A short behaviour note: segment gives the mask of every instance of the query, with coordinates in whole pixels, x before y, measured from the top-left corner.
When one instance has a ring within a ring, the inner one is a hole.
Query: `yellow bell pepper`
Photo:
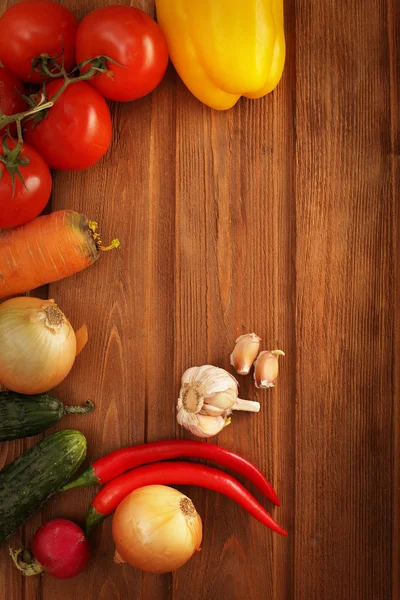
[[[232,107],[242,95],[251,98],[259,98],[272,91],[281,79],[285,58],[285,45],[283,15],[283,0],[156,0],[157,19],[166,37],[171,59],[182,80],[193,94],[205,104],[215,109],[224,110]]]

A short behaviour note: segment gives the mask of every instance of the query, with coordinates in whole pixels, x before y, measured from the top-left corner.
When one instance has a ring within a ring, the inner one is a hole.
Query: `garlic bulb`
[[[233,410],[238,410],[258,412],[260,408],[260,403],[238,399],[238,383],[232,375],[223,369],[210,365],[189,368],[182,376],[180,393],[177,406],[178,413],[177,418],[178,423],[199,437],[208,437],[218,434],[230,421],[229,417]]]
[[[259,351],[261,338],[254,333],[250,333],[242,335],[236,340],[234,349],[230,357],[230,362],[238,374],[243,375],[247,375],[249,372],[257,356]]]
[[[254,366],[254,374],[255,386],[262,389],[266,388],[273,387],[278,376],[278,358],[285,355],[283,351],[279,350],[275,350],[271,351],[264,351],[259,354]]]

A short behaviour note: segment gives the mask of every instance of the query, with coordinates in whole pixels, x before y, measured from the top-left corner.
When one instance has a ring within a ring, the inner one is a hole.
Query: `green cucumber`
[[[0,471],[0,544],[16,531],[53,495],[67,483],[86,457],[86,439],[81,432],[74,430],[63,430],[46,437],[33,447],[22,454],[13,462]]]
[[[0,441],[5,441],[32,436],[37,434],[54,425],[66,414],[85,414],[92,411],[94,406],[89,400],[86,406],[82,407],[76,406],[64,406],[61,401],[47,394],[42,394],[29,396],[15,393],[10,391],[0,392]]]

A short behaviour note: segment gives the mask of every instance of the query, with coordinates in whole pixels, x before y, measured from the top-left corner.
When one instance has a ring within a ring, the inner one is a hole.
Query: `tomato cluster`
[[[0,18],[0,66],[0,104],[0,116],[21,113],[28,110],[41,99],[45,102],[55,100],[53,106],[22,121],[23,131],[19,131],[19,141],[15,140],[17,129],[14,122],[0,129],[2,144],[0,150],[0,229],[21,225],[38,215],[47,203],[51,192],[51,177],[49,169],[76,170],[88,168],[105,155],[111,143],[112,129],[110,111],[106,100],[131,101],[150,94],[161,81],[168,65],[168,48],[162,31],[156,22],[140,9],[129,6],[109,6],[93,11],[79,24],[73,13],[53,0],[24,0],[6,10]],[[29,99],[25,96],[24,83],[40,86]],[[102,57],[104,67],[91,74],[92,60]],[[67,73],[71,84],[61,91]]]

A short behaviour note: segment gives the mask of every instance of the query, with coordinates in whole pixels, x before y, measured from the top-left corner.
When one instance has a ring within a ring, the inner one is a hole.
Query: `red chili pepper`
[[[190,457],[213,461],[220,465],[231,469],[246,478],[259,488],[266,497],[277,506],[281,505],[276,493],[272,486],[260,471],[251,463],[239,455],[224,449],[214,444],[195,441],[175,440],[165,440],[167,441],[154,442],[117,450],[95,461],[77,478],[64,487],[63,491],[77,487],[88,486],[106,483],[126,471],[145,464],[176,458]]]
[[[150,485],[164,485],[177,484],[201,486],[221,493],[233,499],[254,517],[272,530],[283,535],[287,535],[286,531],[281,528],[269,514],[257,501],[238,481],[228,474],[217,469],[198,464],[183,462],[160,462],[160,463],[143,466],[122,475],[110,482],[100,490],[93,500],[88,512],[86,522],[86,530],[89,534],[93,527],[114,511],[125,497],[138,488]]]

